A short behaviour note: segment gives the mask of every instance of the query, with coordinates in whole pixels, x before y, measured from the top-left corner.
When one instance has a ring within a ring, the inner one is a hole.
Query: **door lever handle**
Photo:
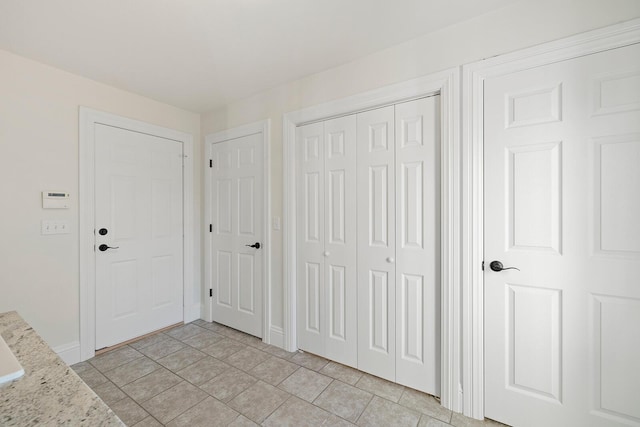
[[[496,260],[497,261],[492,261],[490,264],[490,268],[492,271],[499,272],[504,270],[508,270],[513,269],[520,271],[520,269],[516,267],[504,267],[502,263],[501,262]]]
[[[101,244],[98,248],[99,250],[104,252],[105,251],[109,249],[117,249],[120,247],[111,247],[105,244]]]
[[[262,245],[258,242],[254,243],[256,244],[249,245],[245,245],[245,246],[254,248],[259,249],[261,246]]]

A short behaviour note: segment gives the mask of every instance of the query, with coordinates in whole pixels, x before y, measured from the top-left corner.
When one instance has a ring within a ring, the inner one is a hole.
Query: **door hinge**
[[[209,292],[209,296],[212,297],[213,295],[212,289],[210,287]]]
[[[213,231],[213,227],[211,223],[209,227],[209,232],[212,232]]]
[[[209,162],[209,167],[212,168],[213,166],[213,161],[211,158]]]

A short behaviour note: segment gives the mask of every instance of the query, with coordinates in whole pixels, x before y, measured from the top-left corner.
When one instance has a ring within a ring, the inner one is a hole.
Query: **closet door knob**
[[[393,257],[389,257],[385,260],[389,263],[394,263],[395,259]]]
[[[325,251],[324,253],[323,251],[323,255],[326,257],[329,257],[330,256],[330,252],[329,251]]]

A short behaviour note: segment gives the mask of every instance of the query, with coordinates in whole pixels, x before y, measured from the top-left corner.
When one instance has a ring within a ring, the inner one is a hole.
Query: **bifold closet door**
[[[356,118],[352,115],[298,128],[298,213],[297,217],[298,231],[298,345],[302,349],[354,367],[357,361],[356,296],[356,146],[355,142]]]
[[[394,105],[357,114],[357,172],[358,176],[357,201],[358,223],[357,227],[358,313],[358,369],[368,372],[391,381],[395,381],[396,312],[395,271],[396,244],[395,169],[395,158]]]
[[[395,105],[396,177],[396,279],[396,382],[435,395],[440,395],[440,132],[439,95]]]
[[[412,101],[357,114],[358,171],[358,368],[374,375],[436,395],[440,394],[440,309],[440,216],[439,96]]]
[[[357,247],[356,232],[356,116],[352,115],[324,122],[325,158],[325,203],[324,207],[325,217],[325,292],[327,305],[326,314],[326,348],[325,357],[353,367],[357,364],[357,290],[356,251]]]
[[[440,208],[439,97],[435,96],[381,108],[353,115],[299,127],[297,131],[297,279],[298,343],[299,348],[357,368],[377,376],[433,394],[439,395],[440,263]]]
[[[325,316],[321,311],[326,304],[323,285],[325,277],[323,256],[324,248],[324,193],[323,189],[324,173],[324,123],[316,123],[297,128],[297,178],[297,310],[297,339],[299,348],[319,355],[324,355],[324,328],[320,325]]]

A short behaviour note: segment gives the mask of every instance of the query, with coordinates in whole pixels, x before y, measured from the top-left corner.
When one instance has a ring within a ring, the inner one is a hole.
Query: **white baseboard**
[[[53,350],[68,366],[72,365],[81,361],[80,345],[79,341],[75,341],[70,343],[64,344],[53,348]]]
[[[284,332],[282,328],[275,326],[271,326],[270,331],[269,344],[284,349]]]

